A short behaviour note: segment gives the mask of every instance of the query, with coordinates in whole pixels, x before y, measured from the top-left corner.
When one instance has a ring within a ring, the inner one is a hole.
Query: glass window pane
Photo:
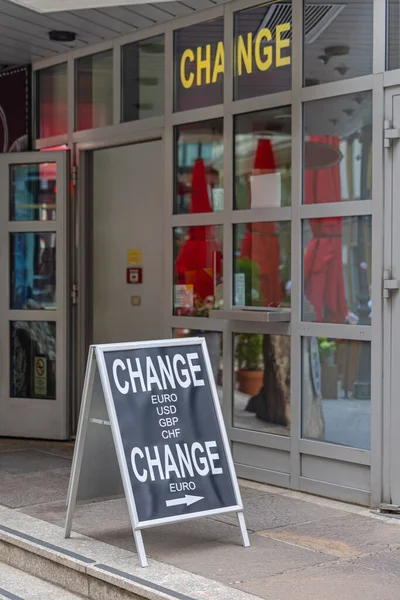
[[[10,309],[56,309],[56,233],[12,233],[10,237]]]
[[[209,309],[221,308],[223,304],[223,291],[222,226],[194,226],[174,228],[174,314],[181,316],[195,316],[208,317]]]
[[[58,135],[66,134],[68,131],[68,90],[67,63],[62,63],[37,72],[36,76],[37,92],[37,118],[36,135],[40,138],[45,138]]]
[[[222,406],[223,398],[222,388],[223,382],[223,342],[222,333],[218,332],[180,328],[173,331],[174,338],[181,338],[200,337],[205,338],[215,381],[220,402]]]
[[[51,221],[56,219],[56,163],[43,163],[41,164],[32,164],[10,165],[10,220],[17,221]]]
[[[291,55],[292,25],[292,6],[290,1],[279,3],[268,3],[258,7],[235,13],[235,55],[234,70],[235,84],[234,91],[235,99],[242,99],[289,90],[291,89]]]
[[[76,130],[78,131],[108,126],[113,123],[113,53],[112,50],[84,57],[76,61],[77,83]]]
[[[208,121],[183,125],[175,128],[175,138],[176,142],[175,159],[176,186],[175,193],[175,213],[203,213],[224,210],[223,166],[224,153],[223,146],[223,119],[217,119]]]
[[[387,48],[387,63],[386,67],[388,70],[399,69],[400,67],[400,0],[387,0],[387,25],[388,23],[387,32],[387,38],[386,42]]]
[[[234,285],[233,296],[235,305],[251,307],[290,307],[291,252],[291,222],[261,222],[242,224],[234,226]]]
[[[164,36],[159,36],[122,46],[122,122],[128,122],[163,115],[164,111],[164,75],[165,67],[164,63],[165,51]]]
[[[291,202],[291,107],[286,107],[274,109],[241,115],[235,118],[234,124],[235,146],[235,186],[234,209],[260,208],[290,206]]]
[[[311,204],[372,199],[372,92],[363,92],[355,94],[310,102],[304,105],[305,146],[304,183],[304,203]]]
[[[339,81],[346,79],[372,74],[373,46],[373,0],[349,0],[345,2],[332,2],[332,0],[304,0],[304,84],[308,86]]]
[[[223,103],[224,51],[224,22],[221,18],[190,26],[176,31],[174,37],[175,90],[174,106],[176,111],[184,111]]]
[[[37,398],[50,400],[56,398],[56,322],[28,321],[16,321],[10,323],[10,346],[11,350],[10,373],[10,396],[14,398]]]
[[[303,250],[304,254],[303,275],[304,300],[303,305],[303,320],[329,323],[371,325],[371,263],[372,241],[372,216],[355,216],[353,217],[328,217],[303,221]]]
[[[370,450],[371,371],[371,346],[369,342],[323,338],[303,338],[302,353],[302,437],[347,446]]]
[[[280,335],[245,334],[234,334],[234,341],[235,354],[234,363],[235,380],[234,387],[233,426],[238,428],[288,436],[290,432],[290,336]]]

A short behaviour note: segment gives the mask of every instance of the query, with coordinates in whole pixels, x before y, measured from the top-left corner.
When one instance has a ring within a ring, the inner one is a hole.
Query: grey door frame
[[[383,334],[384,338],[383,381],[383,486],[383,497],[386,502],[400,503],[400,473],[398,467],[398,458],[400,454],[400,441],[398,433],[398,425],[400,421],[400,404],[397,391],[399,387],[398,368],[397,362],[400,351],[399,339],[396,335],[399,325],[400,295],[398,291],[390,292],[383,305]],[[400,278],[400,236],[395,235],[398,230],[400,219],[400,208],[398,204],[398,191],[400,187],[400,140],[393,139],[385,151],[385,199],[384,222],[385,227],[384,246],[384,268],[390,278]],[[397,85],[393,85],[385,90],[385,112],[386,126],[393,128],[400,128],[400,78],[390,73],[386,79],[391,83],[395,83],[397,78]]]
[[[42,153],[36,152],[29,152],[0,155],[0,178],[3,188],[2,201],[0,209],[0,238],[1,242],[0,269],[2,284],[0,288],[0,342],[1,354],[0,401],[0,436],[27,437],[58,440],[66,440],[69,435],[69,326],[69,310],[70,306],[68,278],[69,268],[69,222],[68,218],[69,176],[69,152],[60,151]],[[54,232],[56,236],[56,310],[10,310],[10,233]],[[46,400],[27,398],[10,398],[10,368],[11,362],[10,325],[12,321],[56,322],[56,400]],[[52,221],[11,221],[9,213],[10,205],[10,167],[14,165],[49,163],[56,163],[56,219]]]

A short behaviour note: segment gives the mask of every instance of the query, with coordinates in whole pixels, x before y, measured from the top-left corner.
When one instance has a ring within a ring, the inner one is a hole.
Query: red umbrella
[[[248,231],[243,240],[240,252],[241,257],[249,259],[257,263],[260,273],[260,290],[261,302],[263,306],[268,306],[279,305],[282,293],[279,270],[280,260],[280,248],[276,225],[273,221],[264,223],[255,223],[247,225]],[[275,160],[271,144],[268,139],[259,139],[253,169],[253,175],[273,173],[276,172],[276,167]]]
[[[310,219],[310,226],[314,237],[307,246],[304,257],[304,277],[305,295],[316,311],[316,321],[321,322],[344,323],[348,312],[344,282],[342,256],[342,217],[330,217],[328,218]],[[341,201],[340,167],[338,163],[327,168],[315,169],[305,169],[305,203],[312,204]],[[310,138],[310,142],[316,142],[330,145],[339,150],[339,139],[335,137],[315,137]]]
[[[215,293],[215,287],[214,276],[220,277],[222,273],[222,263],[220,246],[216,238],[215,226],[192,226],[189,230],[189,235],[182,247],[175,264],[178,284],[193,284],[194,295],[202,302],[209,296],[214,297]],[[206,172],[204,162],[201,158],[195,161],[192,178],[191,213],[198,213],[213,212],[208,193]]]

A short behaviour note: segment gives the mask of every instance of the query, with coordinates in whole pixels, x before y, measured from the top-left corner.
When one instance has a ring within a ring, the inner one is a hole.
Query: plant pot
[[[336,365],[330,365],[324,361],[321,365],[321,389],[322,397],[325,399],[335,400],[338,399],[338,370]]]
[[[251,371],[243,370],[238,370],[237,374],[237,378],[238,386],[239,391],[250,396],[258,394],[263,384],[263,378],[264,370]]]

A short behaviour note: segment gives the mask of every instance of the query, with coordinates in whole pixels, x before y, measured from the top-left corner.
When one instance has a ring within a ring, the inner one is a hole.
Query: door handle
[[[387,271],[384,272],[383,285],[383,297],[385,298],[389,298],[390,292],[392,292],[400,289],[400,281],[397,279],[391,278],[390,273]]]

